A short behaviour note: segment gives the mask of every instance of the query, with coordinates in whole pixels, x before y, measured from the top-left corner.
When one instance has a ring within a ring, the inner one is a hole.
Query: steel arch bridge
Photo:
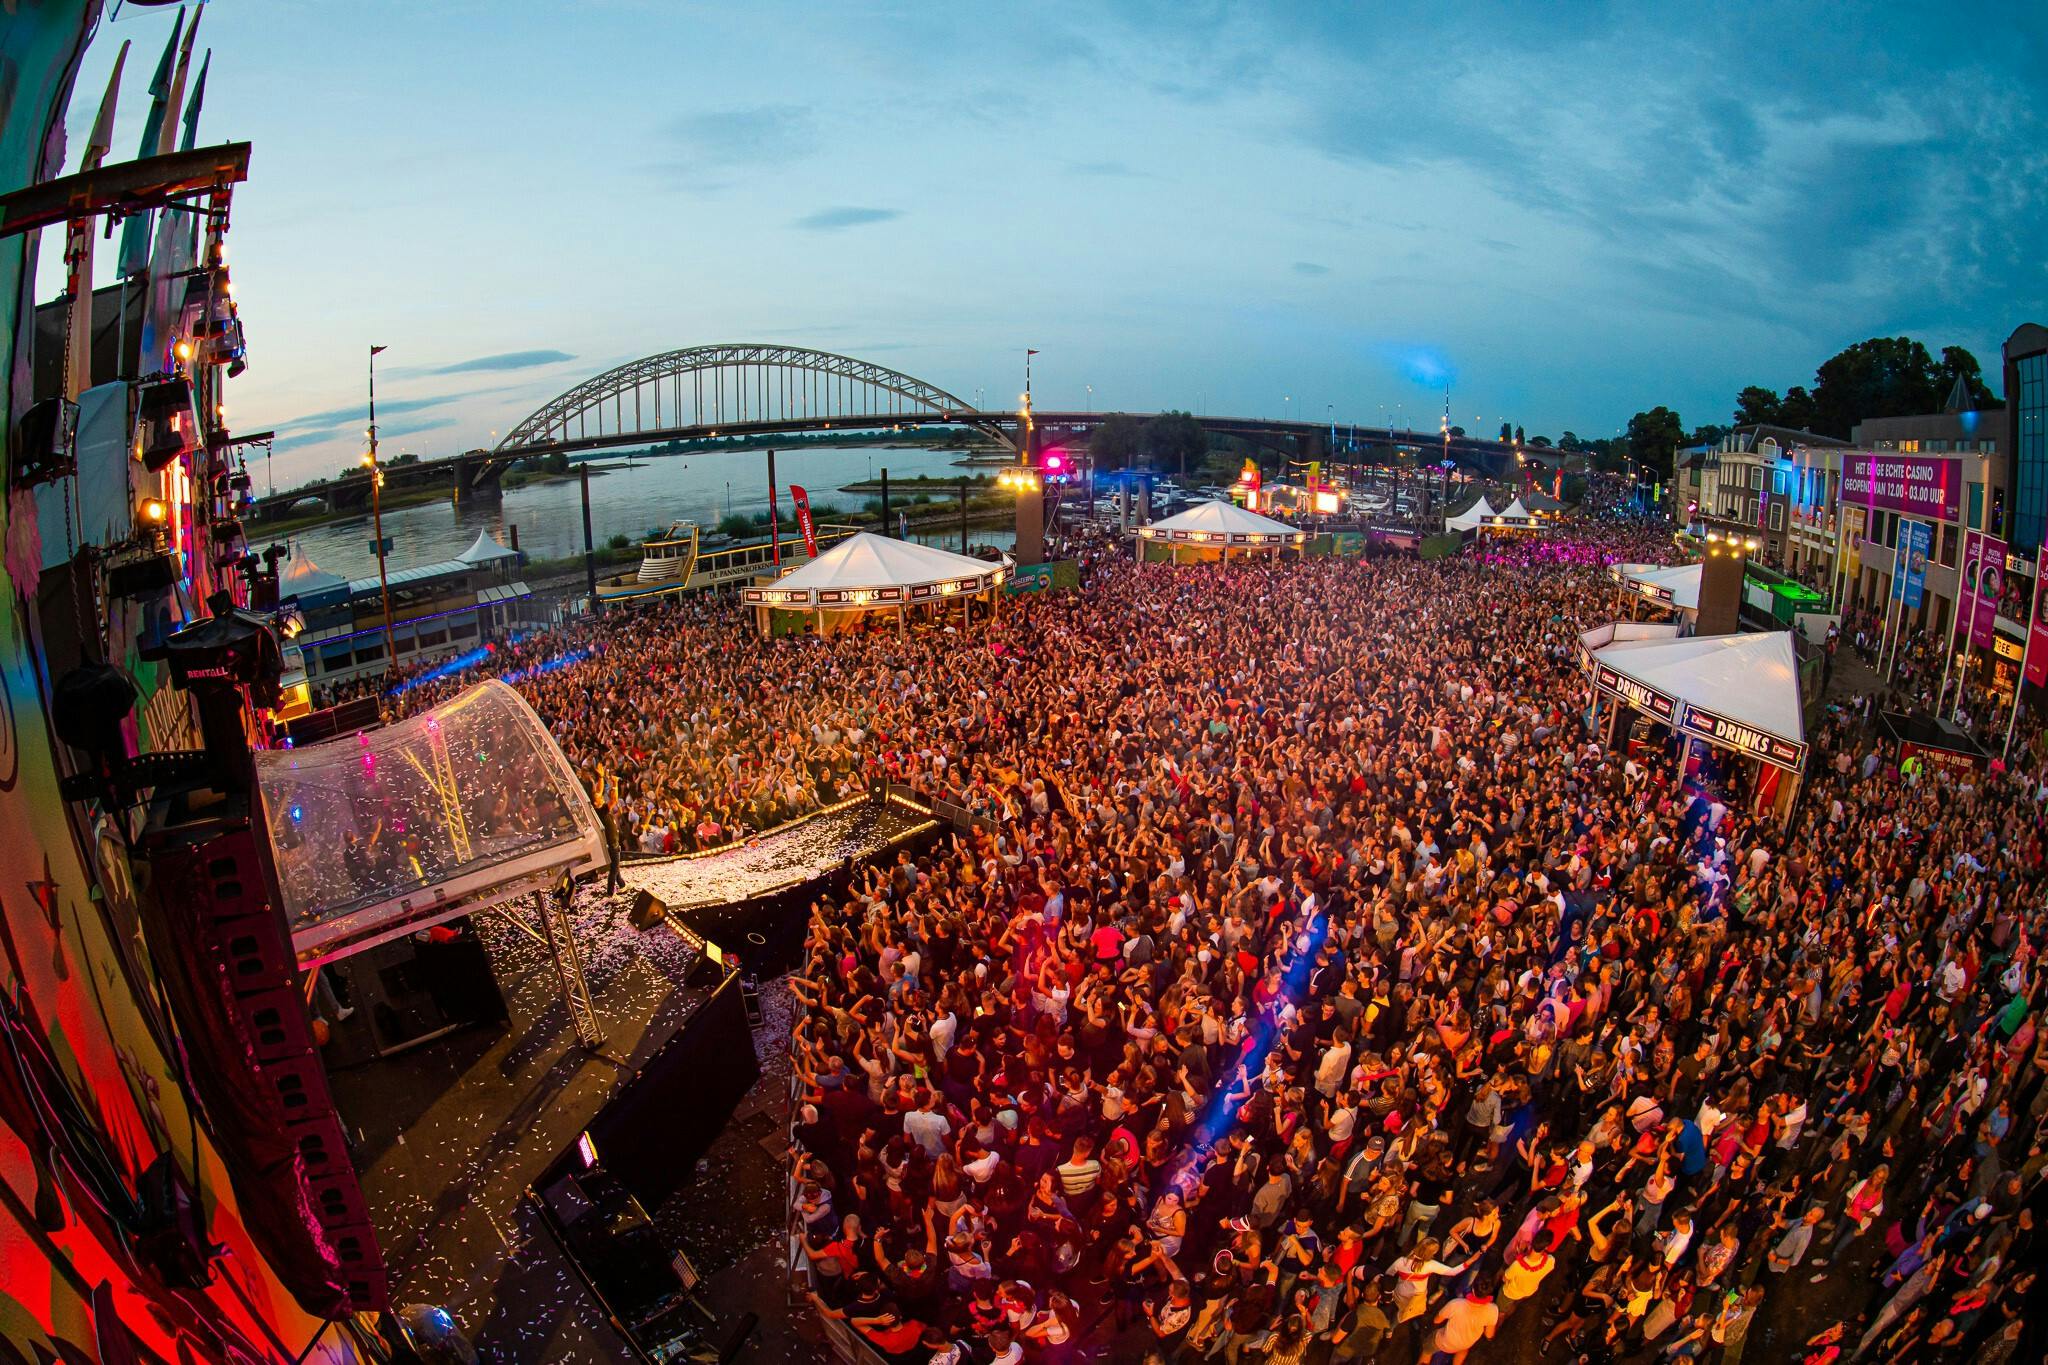
[[[500,456],[522,456],[702,437],[847,427],[944,424],[974,427],[1008,444],[1010,414],[979,413],[971,404],[927,382],[874,363],[807,348],[756,344],[721,344],[684,348],[640,359],[594,376],[553,399],[513,427],[493,450]]]

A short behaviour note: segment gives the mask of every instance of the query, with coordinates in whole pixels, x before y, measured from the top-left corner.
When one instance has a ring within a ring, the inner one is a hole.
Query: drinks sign
[[[1844,453],[1841,498],[1842,504],[1956,521],[1961,511],[1962,479],[1960,458],[1877,453]]]
[[[1806,746],[1720,715],[1695,705],[1688,705],[1682,728],[1720,745],[1795,771],[1803,767],[1806,756]]]
[[[1677,709],[1675,699],[1622,674],[1603,663],[1596,666],[1595,680],[1596,686],[1614,695],[1626,703],[1668,724],[1674,719]]]

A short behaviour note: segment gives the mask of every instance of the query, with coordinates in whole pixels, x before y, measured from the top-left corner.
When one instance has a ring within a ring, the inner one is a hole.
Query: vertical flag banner
[[[2035,686],[2048,686],[2048,620],[2044,620],[2044,605],[2048,605],[2048,593],[2043,593],[2043,585],[2048,582],[2048,574],[2038,566],[2031,618],[2023,667],[2024,679]]]
[[[1997,607],[2003,585],[2007,547],[2003,539],[1977,531],[1974,541],[1974,556],[1970,552],[1973,546],[1965,545],[1963,595],[1970,604],[1969,626],[1971,644],[1980,650],[1993,647]]]
[[[1899,551],[1899,570],[1894,577],[1894,595],[1901,598],[1905,607],[1910,610],[1919,610],[1923,604],[1925,572],[1934,529],[1930,522],[1906,522],[1901,528]]]
[[[805,543],[807,556],[814,559],[819,555],[811,511],[806,491],[802,486],[791,484],[790,493],[797,520]]]

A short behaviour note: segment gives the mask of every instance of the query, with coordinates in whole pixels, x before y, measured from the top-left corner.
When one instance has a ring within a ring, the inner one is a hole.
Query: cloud
[[[741,171],[785,165],[810,154],[819,144],[815,118],[807,108],[794,105],[762,105],[744,108],[709,110],[681,115],[670,121],[660,132],[661,151],[647,169],[654,174],[678,181],[699,192],[726,188]]]
[[[1302,260],[1294,262],[1291,267],[1294,274],[1307,277],[1320,277],[1328,275],[1331,271],[1328,266],[1315,262]]]
[[[330,432],[354,426],[366,428],[368,423],[367,407],[361,405],[328,410],[296,417],[274,424],[274,429],[281,433],[302,433],[313,430]],[[379,405],[380,415],[394,415],[420,411],[453,402],[464,395],[449,394],[424,397],[399,399],[387,398]],[[380,422],[380,431],[389,429],[386,423]]]
[[[487,355],[432,369],[428,373],[442,375],[487,371],[503,371],[530,368],[566,362],[578,358],[573,354],[551,349],[537,349]]]
[[[848,206],[839,206],[819,210],[795,220],[793,227],[808,231],[834,231],[889,221],[904,216],[900,210]]]

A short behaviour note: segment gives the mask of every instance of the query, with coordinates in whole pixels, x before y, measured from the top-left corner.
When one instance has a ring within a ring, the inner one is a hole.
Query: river
[[[726,515],[767,511],[766,451],[756,450],[660,457],[628,466],[610,459],[590,479],[593,539],[600,546],[616,533],[638,540],[677,521],[694,521],[708,532]],[[494,498],[477,498],[458,506],[445,500],[393,509],[383,517],[392,570],[451,559],[467,548],[483,528],[508,545],[515,526],[520,548],[536,558],[560,557],[582,549],[580,487],[574,478],[528,483]],[[950,479],[979,472],[953,466],[960,452],[906,447],[843,447],[777,451],[776,471],[785,526],[793,515],[788,490],[792,483],[806,488],[819,521],[831,520],[827,507],[858,508],[867,498],[838,490],[887,470],[893,479],[927,475]],[[376,574],[370,518],[366,513],[291,532],[289,539],[325,570],[353,578]],[[1011,532],[972,530],[969,542],[1010,548]],[[957,550],[958,532],[932,530],[916,538]],[[892,491],[892,509],[908,507],[910,494]],[[252,538],[263,543],[262,527],[251,526]]]

